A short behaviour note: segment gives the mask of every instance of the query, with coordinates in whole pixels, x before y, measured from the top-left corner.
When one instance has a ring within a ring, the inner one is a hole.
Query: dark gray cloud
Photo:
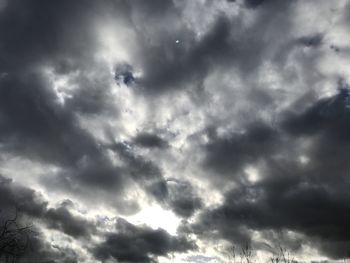
[[[98,259],[105,260],[112,257],[120,262],[157,262],[154,256],[166,256],[170,253],[175,252],[183,252],[195,248],[194,244],[183,237],[174,237],[170,235],[165,231],[161,229],[154,230],[147,227],[141,227],[135,226],[123,219],[118,219],[116,225],[117,229],[117,233],[110,233],[106,234],[106,240],[96,248],[95,254]]]
[[[22,186],[3,176],[0,176],[0,191],[1,195],[0,208],[0,218],[1,222],[8,219],[12,219],[17,212],[18,218],[17,223],[21,226],[29,226],[31,231],[28,235],[29,241],[28,248],[18,262],[23,262],[27,263],[32,262],[78,262],[78,257],[76,252],[72,248],[53,245],[44,238],[42,224],[50,229],[54,229],[66,234],[70,237],[77,238],[82,238],[89,240],[92,233],[96,232],[96,226],[84,218],[73,214],[70,208],[73,204],[69,199],[65,201],[55,208],[49,208],[48,203],[40,194],[34,190]]]
[[[206,157],[204,165],[221,174],[229,176],[236,176],[245,165],[258,161],[264,154],[272,154],[276,149],[276,148],[281,146],[282,141],[277,131],[272,126],[261,123],[253,123],[242,132],[221,138],[216,136],[215,131],[210,137],[210,141],[205,145]]]
[[[350,139],[350,94],[348,84],[348,40],[346,31],[349,14],[347,1],[327,2],[258,0],[214,1],[112,0],[90,1],[0,0],[0,172],[8,177],[0,176],[0,208],[5,215],[10,214],[16,206],[25,217],[34,218],[47,233],[55,232],[67,239],[57,246],[40,235],[34,238],[33,252],[22,262],[80,262],[96,255],[96,260],[117,260],[121,262],[157,262],[157,257],[194,250],[197,246],[184,235],[194,232],[198,237],[216,242],[221,239],[240,244],[250,243],[260,250],[270,240],[280,241],[297,252],[303,242],[330,258],[348,257],[350,243],[349,210],[348,146]],[[120,218],[113,233],[107,231],[109,221],[122,215],[129,216],[155,203],[184,221],[175,237],[163,230],[133,225]],[[330,97],[332,86],[339,78],[338,93]],[[262,240],[256,241],[252,231],[259,231]],[[288,230],[298,233],[303,239],[291,237]],[[256,172],[256,179],[249,178],[250,167]],[[74,250],[64,244],[73,243],[81,249]],[[97,222],[84,217],[78,207]],[[106,239],[97,245],[95,241],[102,237]],[[57,198],[70,199],[63,202]]]
[[[2,12],[0,20],[0,31],[2,36],[1,43],[1,61],[5,71],[25,69],[30,70],[42,63],[49,63],[57,60],[60,69],[64,70],[69,68],[69,60],[74,63],[78,62],[76,58],[82,56],[86,52],[91,51],[92,45],[91,24],[94,13],[94,8],[98,8],[98,4],[90,3],[84,0],[73,3],[66,1],[62,1],[49,4],[44,1],[33,0],[23,3],[20,1],[11,1],[7,2],[6,7]],[[79,30],[79,34],[75,34],[75,30]]]
[[[52,90],[47,87],[49,85],[40,74],[25,74],[13,75],[11,74],[5,78],[1,79],[0,102],[1,141],[4,142],[9,151],[13,151],[18,154],[56,164],[70,166],[77,162],[85,154],[94,155],[98,154],[98,148],[97,144],[87,132],[77,126],[77,120],[72,113],[59,105],[55,100],[56,98]]]
[[[210,231],[219,231],[219,237],[226,239],[240,245],[251,243],[251,230],[268,230],[272,229],[276,231],[291,230],[305,235],[304,239],[299,242],[307,242],[308,238],[314,238],[312,245],[317,247],[323,253],[336,258],[348,257],[349,250],[345,247],[330,246],[330,243],[349,244],[349,230],[347,226],[347,220],[349,196],[341,187],[315,181],[294,175],[288,177],[289,169],[279,169],[277,175],[254,186],[243,186],[227,194],[224,204],[220,207],[203,214],[200,225],[193,228],[196,233],[205,233],[206,229]],[[296,168],[293,166],[287,168]]]
[[[158,200],[167,208],[168,207],[174,211],[178,215],[186,218],[192,216],[194,212],[202,208],[203,204],[202,200],[194,190],[192,185],[188,182],[180,180],[174,179],[168,179],[165,181],[160,181],[152,185],[149,190],[154,196]]]
[[[200,81],[215,63],[222,64],[227,60],[232,60],[233,51],[230,47],[232,43],[230,37],[230,21],[224,17],[220,17],[209,31],[200,41],[196,42],[189,32],[181,32],[180,35],[186,36],[185,40],[187,44],[176,45],[174,38],[170,36],[162,40],[164,44],[161,46],[145,47],[144,67],[146,70],[145,77],[139,81],[151,90],[159,91],[172,89],[183,88],[187,82]],[[165,55],[171,51],[171,56]],[[157,67],[151,67],[151,65],[157,65]]]
[[[322,43],[323,38],[322,34],[316,34],[316,35],[305,37],[303,37],[299,39],[300,43],[308,47],[317,47],[321,45]]]
[[[97,5],[83,1],[75,3],[64,1],[48,5],[43,1],[29,1],[24,4],[17,1],[11,1],[7,5],[1,17],[1,59],[4,66],[3,71],[7,73],[6,77],[1,78],[0,139],[5,145],[5,150],[24,157],[60,166],[71,169],[86,156],[92,159],[101,159],[101,150],[93,137],[85,130],[78,125],[77,113],[93,113],[102,112],[108,100],[108,95],[109,90],[106,83],[95,78],[95,83],[80,74],[73,81],[78,87],[64,105],[60,104],[50,82],[40,67],[52,67],[57,74],[72,74],[78,70],[87,72],[87,67],[82,65],[92,59],[89,55],[94,47],[91,29],[93,10]],[[74,33],[79,30],[79,34]],[[99,71],[96,66],[95,71]]]
[[[71,212],[64,206],[62,206],[55,209],[48,209],[45,216],[48,226],[54,229],[56,229],[73,237],[85,237],[89,238],[91,234],[95,227],[93,224],[80,217],[73,216]]]
[[[300,115],[292,113],[292,116],[288,116],[286,121],[283,124],[286,130],[296,136],[312,136],[318,134],[325,134],[325,139],[343,140],[346,141],[347,139],[348,123],[350,103],[350,96],[348,86],[341,81],[340,80],[337,95],[333,97],[324,99],[319,101]]]
[[[132,10],[149,8],[141,2],[136,2],[131,6],[127,3],[107,1],[92,3],[83,0],[75,3],[64,1],[49,5],[43,1],[31,1],[24,4],[14,1],[8,3],[0,18],[0,31],[2,35],[0,49],[1,73],[5,72],[0,79],[0,140],[2,152],[41,163],[43,165],[53,165],[59,167],[59,173],[42,176],[40,181],[50,191],[89,198],[94,195],[98,195],[99,200],[106,199],[105,202],[122,213],[128,214],[136,212],[140,208],[137,200],[126,201],[122,198],[113,199],[111,195],[120,197],[127,193],[128,188],[135,180],[141,188],[145,188],[146,181],[162,180],[162,173],[156,164],[122,146],[115,147],[114,152],[121,162],[116,164],[108,153],[110,147],[96,138],[91,130],[81,125],[81,118],[95,118],[102,115],[117,120],[120,115],[112,94],[112,86],[113,78],[122,77],[124,84],[128,85],[135,81],[131,66],[115,66],[116,76],[110,74],[109,66],[102,63],[95,58],[99,41],[96,35],[96,23],[101,14],[140,12]],[[72,215],[64,208],[47,211],[46,216],[52,227],[73,236],[89,236],[81,222],[74,222],[70,219]],[[61,102],[51,78],[52,77],[66,79],[62,88],[69,93]]]
[[[1,195],[0,202],[0,206],[3,213],[9,213],[14,211],[16,207],[21,211],[29,215],[30,216],[39,217],[43,214],[46,209],[47,203],[43,201],[41,197],[37,195],[37,194],[34,190],[22,187],[14,184],[12,180],[1,175],[0,176],[0,185],[1,189],[0,193]]]
[[[126,143],[119,143],[112,145],[111,149],[118,153],[120,157],[125,163],[125,173],[126,173],[133,178],[138,181],[151,180],[156,180],[162,178],[162,174],[160,168],[155,164],[151,161],[139,155],[135,154],[132,150],[131,146]]]
[[[244,28],[240,19],[228,17],[220,13],[216,14],[213,22],[205,33],[198,39],[192,31],[185,26],[180,30],[175,29],[171,35],[167,34],[162,34],[156,45],[143,45],[142,69],[145,71],[143,76],[139,81],[146,88],[146,92],[155,93],[160,93],[185,88],[189,82],[192,88],[194,87],[201,86],[207,75],[212,71],[223,71],[228,68],[234,68],[239,71],[244,77],[253,75],[263,62],[263,56],[269,53],[269,49],[272,45],[267,44],[264,34],[269,34],[271,28],[269,22],[276,23],[280,23],[278,30],[287,30],[291,26],[289,20],[294,1],[265,1],[272,2],[263,12],[259,13],[254,24],[248,28]],[[275,60],[279,63],[284,64],[286,58],[278,55],[287,53],[286,48],[281,48],[281,50],[275,51]],[[250,7],[255,7],[266,2],[264,1],[246,1],[246,5]],[[283,20],[273,15],[275,12],[281,12],[285,15]],[[176,43],[176,36],[181,36],[178,44]],[[284,41],[288,43],[289,40],[287,36]],[[141,43],[147,43],[145,40]]]
[[[126,184],[126,175],[131,175],[137,181],[141,176],[144,180],[148,175],[155,174],[159,177],[161,175],[156,166],[140,157],[136,158],[124,151],[118,152],[125,161],[125,167],[115,166],[106,155],[107,148],[103,148],[100,142],[95,139],[90,132],[79,126],[78,114],[89,114],[103,113],[109,99],[108,86],[103,82],[90,83],[90,80],[79,77],[75,81],[80,85],[64,105],[59,103],[49,81],[44,77],[42,72],[11,72],[5,77],[0,79],[1,84],[0,97],[0,142],[4,145],[3,149],[9,153],[45,163],[56,165],[63,169],[59,179],[67,190],[88,187],[96,187],[110,191],[112,190],[121,191]],[[50,177],[43,181],[51,181]]]
[[[256,129],[252,127],[243,136],[239,136],[234,140],[228,140],[224,144],[220,138],[216,143],[217,147],[208,151],[209,156],[217,161],[207,162],[206,164],[224,174],[228,171],[234,172],[246,163],[255,163],[258,158],[264,159],[265,165],[259,169],[261,179],[255,183],[236,180],[238,186],[225,194],[225,201],[220,207],[208,210],[201,215],[200,223],[194,226],[184,227],[185,231],[192,231],[199,233],[209,231],[209,236],[214,237],[214,232],[218,231],[220,237],[242,245],[252,242],[250,231],[255,230],[263,231],[270,230],[278,231],[291,230],[305,235],[304,243],[310,239],[315,247],[322,253],[335,258],[343,258],[349,256],[350,231],[347,225],[348,220],[350,195],[347,190],[350,183],[347,175],[350,168],[345,153],[348,149],[349,139],[349,90],[341,84],[338,94],[332,97],[320,100],[304,111],[292,114],[286,113],[278,132],[261,132],[255,133]],[[312,140],[311,146],[304,152],[300,152],[295,156],[292,151],[285,152],[284,148],[293,149],[293,145],[303,138]],[[280,157],[270,150],[270,146],[277,142]],[[298,157],[306,155],[309,161],[303,164]],[[279,142],[281,136],[288,136],[284,144]],[[245,136],[251,135],[247,141],[253,144],[246,144]],[[226,167],[221,172],[218,168]],[[260,141],[268,143],[268,147]],[[239,166],[235,165],[237,158]],[[216,166],[220,160],[222,163]]]
[[[268,2],[268,0],[245,0],[245,5],[250,8],[255,8],[265,3],[266,2]]]
[[[142,147],[151,148],[163,148],[167,147],[168,143],[163,139],[155,134],[147,133],[139,133],[134,139],[134,143]]]
[[[125,178],[120,167],[112,164],[110,159],[105,156],[104,150],[96,139],[86,130],[79,126],[77,117],[71,109],[58,104],[52,90],[49,89],[49,84],[38,74],[22,74],[18,76],[9,76],[1,80],[0,132],[5,151],[20,156],[45,163],[56,165],[63,169],[59,181],[65,181],[65,189],[72,190],[83,187],[121,190],[125,185]],[[78,107],[79,103],[73,104]],[[46,177],[46,181],[51,179]]]
[[[80,75],[76,81],[79,87],[64,106],[59,104],[57,96],[52,89],[52,85],[46,78],[40,67],[52,67],[56,73],[68,74],[87,70],[87,66],[81,66],[91,60],[94,43],[92,27],[94,8],[98,9],[98,5],[83,1],[72,3],[68,1],[64,1],[48,4],[44,1],[29,1],[24,4],[17,1],[10,1],[2,12],[0,24],[1,40],[1,63],[5,67],[1,70],[6,73],[6,77],[1,78],[1,107],[0,111],[1,133],[1,141],[5,141],[9,149],[30,157],[43,159],[56,164],[71,165],[75,163],[84,155],[98,155],[98,149],[97,144],[89,134],[78,126],[75,112],[99,112],[107,100],[106,95],[109,91],[105,83],[99,82],[97,78],[94,83]],[[84,88],[84,95],[80,94]],[[96,67],[94,71],[99,71]]]
[[[57,208],[48,208],[48,202],[36,191],[19,185],[13,182],[11,179],[1,176],[0,179],[1,199],[0,208],[5,218],[6,217],[11,217],[17,208],[19,213],[39,220],[46,224],[50,228],[56,229],[64,233],[73,237],[84,237],[89,238],[91,234],[96,228],[93,224],[81,217],[73,215],[67,206],[65,202],[61,203]]]
[[[17,262],[24,263],[46,263],[50,262],[55,263],[75,263],[79,262],[77,253],[72,249],[74,248],[64,247],[63,248],[51,245],[49,242],[44,241],[38,236],[33,236],[30,241],[30,247],[23,257],[19,258]]]
[[[117,65],[115,69],[115,78],[118,84],[125,83],[123,84],[129,85],[134,83],[135,82],[135,78],[133,73],[133,69],[131,65],[127,64],[120,64],[122,65]]]

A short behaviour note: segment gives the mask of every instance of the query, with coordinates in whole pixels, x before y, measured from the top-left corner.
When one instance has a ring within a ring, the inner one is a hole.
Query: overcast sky
[[[25,263],[122,262],[154,263],[181,262],[201,263],[227,262],[230,248],[249,245],[263,260],[281,246],[297,259],[318,262],[350,258],[350,90],[350,0],[342,0],[50,0],[0,0],[0,217],[4,218],[18,208],[24,222],[33,222],[39,232],[33,239],[33,249],[20,261]]]

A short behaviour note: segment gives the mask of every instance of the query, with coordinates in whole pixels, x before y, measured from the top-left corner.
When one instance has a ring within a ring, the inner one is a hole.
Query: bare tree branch
[[[32,229],[32,225],[20,226],[18,214],[18,210],[16,207],[13,218],[7,219],[4,222],[0,227],[0,260],[4,258],[5,262],[12,263],[16,262],[27,250],[30,244],[30,237],[34,232]]]

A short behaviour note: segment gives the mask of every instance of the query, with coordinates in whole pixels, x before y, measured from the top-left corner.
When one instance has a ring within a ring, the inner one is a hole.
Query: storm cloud
[[[259,157],[263,163],[260,168],[258,181],[253,183],[246,180],[236,180],[239,184],[225,194],[225,201],[219,207],[208,210],[201,215],[199,223],[183,229],[200,233],[219,231],[219,237],[244,245],[254,243],[251,237],[253,230],[264,231],[273,230],[278,232],[289,230],[305,235],[298,248],[310,239],[315,243],[322,253],[338,259],[349,257],[348,245],[350,241],[347,224],[349,211],[348,174],[349,165],[344,151],[347,151],[349,141],[348,134],[348,119],[350,114],[347,88],[340,86],[338,94],[332,97],[320,100],[301,113],[285,113],[279,127],[275,127],[276,131],[273,137],[259,136],[250,138],[248,142],[253,143],[254,149],[247,145],[243,146],[244,152],[239,151],[239,145],[244,145],[245,141],[241,135],[236,135],[237,140],[231,138],[224,145],[221,139],[215,141],[221,151],[214,151],[209,148],[208,153],[211,159],[216,158],[225,162],[217,167],[224,168],[226,162],[233,166],[225,169],[221,172],[231,171],[232,175],[244,173],[242,167],[247,162],[258,162]],[[299,152],[295,154],[292,150],[299,140],[311,140],[305,152]],[[270,138],[271,144],[278,143],[278,152],[272,151],[260,142],[265,142],[266,138]],[[248,127],[246,134],[251,134],[256,131],[256,127]],[[217,162],[207,162],[206,166],[211,165],[215,172]],[[238,160],[241,166],[236,167],[234,160]],[[286,137],[284,144],[280,142],[282,136]],[[246,156],[253,158],[249,161],[245,161]],[[236,140],[240,143],[229,143]],[[255,146],[262,151],[257,152]],[[289,151],[284,151],[285,146]]]
[[[106,237],[106,241],[96,248],[96,256],[101,259],[105,259],[112,257],[122,262],[153,262],[151,255],[159,256],[160,255],[165,256],[170,252],[183,252],[190,249],[194,249],[194,245],[183,237],[171,237],[166,231],[159,229],[155,230],[145,227],[136,227],[122,219],[118,219],[116,225],[116,226],[119,231],[116,233],[109,233]]]
[[[296,260],[323,262],[350,257],[349,200],[350,87],[349,40],[350,2],[346,0],[327,1],[223,0],[216,1],[196,0],[137,1],[115,0],[88,1],[0,0],[0,215],[2,221],[13,216],[17,208],[21,225],[33,222],[32,248],[19,262],[199,262],[226,261],[227,247],[251,245],[264,262],[279,244],[293,253]]]

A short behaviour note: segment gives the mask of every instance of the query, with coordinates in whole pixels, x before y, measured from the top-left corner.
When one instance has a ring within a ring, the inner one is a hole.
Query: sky
[[[25,263],[123,262],[156,263],[180,262],[197,263],[229,262],[233,246],[238,256],[242,247],[249,246],[257,257],[263,261],[283,248],[297,260],[307,262],[330,262],[350,258],[350,86],[350,0],[344,0],[91,0],[0,0],[0,220],[12,215],[17,208],[22,224],[31,224],[36,231],[31,240],[31,250],[19,261]]]

